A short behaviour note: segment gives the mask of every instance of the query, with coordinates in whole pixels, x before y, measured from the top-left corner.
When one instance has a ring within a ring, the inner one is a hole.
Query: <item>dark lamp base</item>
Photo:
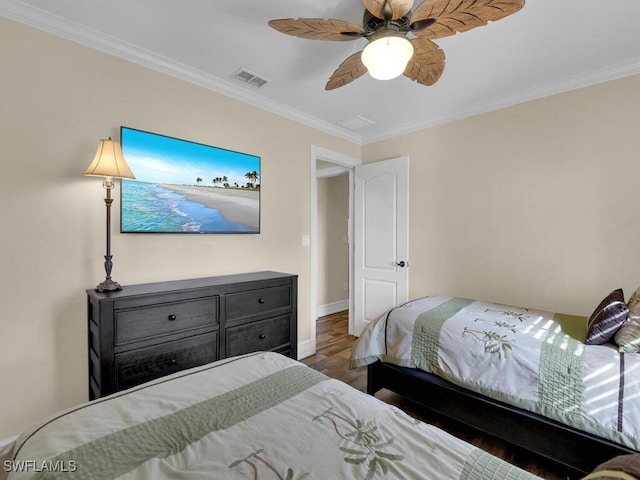
[[[96,286],[95,290],[98,292],[111,291],[121,290],[122,288],[120,284],[116,282],[109,278],[106,278],[103,282]]]

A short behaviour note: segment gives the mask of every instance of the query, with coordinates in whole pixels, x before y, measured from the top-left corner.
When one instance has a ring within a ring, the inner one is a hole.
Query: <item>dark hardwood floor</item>
[[[377,393],[376,397],[400,408],[418,419],[437,426],[450,433],[511,463],[548,480],[573,480],[578,478],[554,463],[533,455],[521,449],[498,439],[436,414],[405,398],[390,391],[384,389]],[[303,363],[332,377],[341,380],[362,391],[366,391],[366,367],[349,370],[348,365],[352,347],[356,341],[356,337],[348,335],[348,312],[345,311],[319,318],[317,325],[317,353],[302,360]]]

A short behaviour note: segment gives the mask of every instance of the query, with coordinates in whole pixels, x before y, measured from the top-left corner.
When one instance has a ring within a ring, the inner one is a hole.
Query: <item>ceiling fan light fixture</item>
[[[372,41],[366,46],[362,53],[361,58],[362,62],[367,68],[370,75],[374,78],[380,80],[387,80],[395,78],[402,74],[406,68],[407,64],[413,55],[414,49],[410,40],[403,36],[399,35],[388,35]]]

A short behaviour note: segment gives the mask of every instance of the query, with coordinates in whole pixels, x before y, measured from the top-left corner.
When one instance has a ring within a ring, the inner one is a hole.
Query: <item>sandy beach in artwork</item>
[[[245,189],[223,188],[199,186],[178,185],[170,184],[161,184],[158,186],[185,196],[187,200],[202,204],[209,208],[217,209],[228,221],[245,225],[259,229],[259,191]]]

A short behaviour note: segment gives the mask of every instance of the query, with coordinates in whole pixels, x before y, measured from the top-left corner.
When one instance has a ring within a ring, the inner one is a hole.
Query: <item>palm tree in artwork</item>
[[[226,175],[221,178],[221,182],[222,182],[224,187],[227,188],[228,188],[229,184],[228,183],[228,177]]]
[[[254,171],[245,173],[245,177],[250,183],[250,188],[255,188],[255,182],[257,182],[259,175],[255,169]]]
[[[202,182],[203,181],[202,178],[198,177],[196,180],[196,181],[199,186]]]

